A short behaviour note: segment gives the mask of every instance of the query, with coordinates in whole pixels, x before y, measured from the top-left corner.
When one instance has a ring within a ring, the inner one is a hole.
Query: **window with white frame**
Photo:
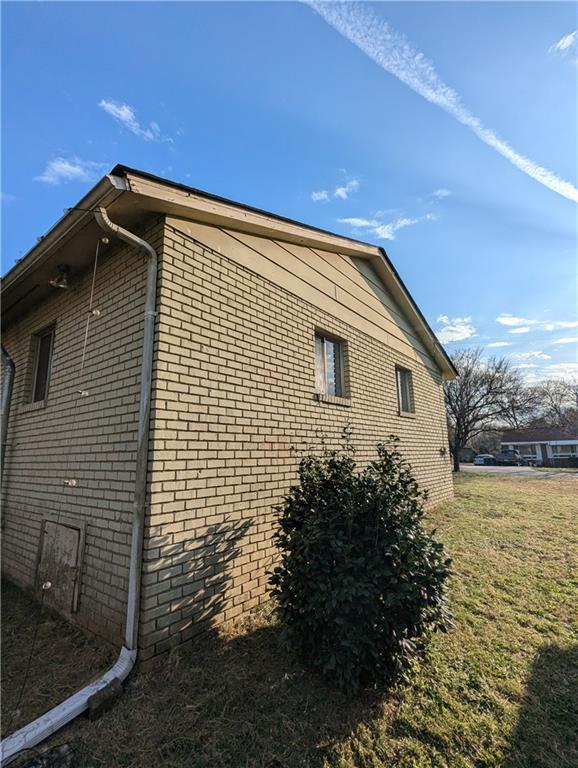
[[[398,403],[399,412],[403,414],[415,413],[413,391],[412,373],[408,369],[396,366],[396,376]]]
[[[344,397],[345,387],[344,364],[344,343],[336,339],[328,337],[318,331],[315,335],[315,357],[316,391],[320,394],[340,397]]]
[[[47,400],[51,369],[54,338],[54,326],[50,326],[37,333],[33,337],[33,364],[32,375],[31,398],[32,403]]]

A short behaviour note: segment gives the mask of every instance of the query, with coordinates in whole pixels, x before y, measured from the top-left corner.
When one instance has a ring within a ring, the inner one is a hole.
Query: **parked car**
[[[491,454],[479,454],[475,456],[473,464],[478,466],[483,465],[495,465],[496,461],[495,457]]]
[[[502,451],[495,456],[496,463],[499,465],[504,465],[523,466],[523,460],[520,453],[515,449],[508,449]]]

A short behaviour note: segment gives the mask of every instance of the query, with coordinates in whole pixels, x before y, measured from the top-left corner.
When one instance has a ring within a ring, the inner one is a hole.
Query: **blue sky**
[[[513,3],[384,3],[314,8],[301,3],[3,3],[2,246],[4,272],[103,174],[120,162],[312,224],[383,245],[423,311],[450,353],[461,345],[480,344],[490,352],[511,356],[530,378],[577,375],[577,128],[578,25],[576,4],[547,2]]]

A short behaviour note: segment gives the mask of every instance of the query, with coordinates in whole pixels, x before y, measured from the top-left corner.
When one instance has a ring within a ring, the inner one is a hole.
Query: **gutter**
[[[147,269],[139,413],[137,443],[136,475],[133,514],[125,636],[125,642],[114,665],[101,677],[83,688],[48,712],[4,739],[0,745],[0,765],[5,766],[21,752],[33,748],[85,711],[97,706],[96,701],[105,694],[105,689],[116,691],[132,670],[137,658],[142,556],[146,494],[151,397],[158,261],[156,251],[149,243],[111,221],[105,208],[101,206],[93,212],[96,221],[104,231],[144,251],[147,257]],[[2,426],[2,446],[4,446],[4,423],[3,419]],[[2,398],[2,415],[5,406],[3,389]]]

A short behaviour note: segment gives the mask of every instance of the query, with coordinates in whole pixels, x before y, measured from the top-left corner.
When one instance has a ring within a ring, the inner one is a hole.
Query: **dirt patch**
[[[1,694],[2,736],[10,734],[62,701],[105,671],[115,661],[118,651],[114,646],[73,626],[50,610],[42,609],[38,603],[10,582],[2,580],[2,617]]]

